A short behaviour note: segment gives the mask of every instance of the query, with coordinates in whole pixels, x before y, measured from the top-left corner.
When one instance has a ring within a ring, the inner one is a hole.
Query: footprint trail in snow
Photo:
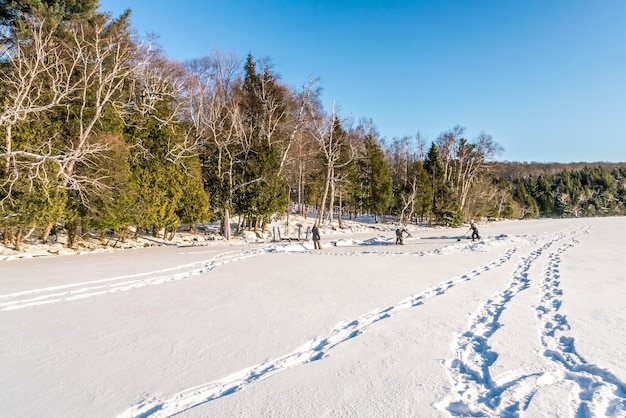
[[[138,417],[147,418],[168,417],[231,394],[240,390],[256,382],[264,380],[284,370],[325,358],[332,348],[359,335],[369,326],[404,310],[421,305],[429,299],[443,294],[460,283],[470,280],[483,273],[499,267],[509,260],[516,252],[518,248],[510,248],[494,261],[479,268],[442,282],[438,285],[403,300],[394,306],[376,309],[353,320],[339,323],[326,335],[309,341],[296,350],[283,356],[246,368],[223,379],[184,390],[164,400],[152,398],[143,401],[123,412],[119,417]]]
[[[562,384],[570,389],[570,407],[572,415],[578,417],[601,416],[623,416],[626,412],[626,385],[609,371],[588,363],[575,351],[573,338],[563,335],[570,329],[565,316],[559,313],[561,298],[559,267],[561,254],[577,243],[576,236],[587,231],[572,234],[563,245],[550,252],[551,247],[566,237],[559,236],[521,258],[512,275],[512,280],[506,288],[493,296],[471,317],[468,330],[456,336],[452,348],[456,354],[454,358],[443,362],[453,386],[451,395],[438,404],[438,408],[454,416],[517,416],[526,411],[535,393],[544,385]],[[528,273],[532,264],[548,250],[548,260],[543,270],[540,284],[540,299],[536,312],[543,350],[544,364],[534,370],[509,371],[506,375],[514,377],[495,382],[490,373],[490,368],[499,356],[489,345],[489,339],[502,325],[498,319],[508,303],[521,292],[529,287],[531,282]]]
[[[186,279],[204,273],[224,264],[265,254],[267,250],[261,249],[238,251],[234,253],[222,253],[206,261],[198,262],[152,272],[128,275],[92,281],[43,288],[0,295],[0,311],[7,311],[54,303],[64,302],[131,290],[147,286],[158,285],[174,281]],[[175,270],[179,272],[170,273]]]

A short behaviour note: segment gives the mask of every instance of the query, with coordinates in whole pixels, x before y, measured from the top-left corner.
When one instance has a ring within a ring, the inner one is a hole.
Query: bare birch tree
[[[4,145],[0,150],[0,158],[4,163],[3,190],[2,201],[11,200],[13,187],[19,182],[23,192],[32,191],[36,184],[44,185],[43,190],[52,196],[65,190],[73,190],[84,204],[90,189],[103,187],[99,171],[102,154],[110,147],[97,130],[106,108],[113,105],[120,96],[126,80],[131,72],[135,47],[130,37],[128,26],[128,13],[113,21],[107,15],[95,14],[88,19],[66,20],[50,14],[23,13],[21,22],[2,43],[2,104],[0,123],[4,137]],[[42,120],[54,120],[64,116],[65,120],[58,128],[40,129],[39,135],[16,145],[13,135],[16,126],[25,131],[30,121],[42,126]],[[45,241],[52,225],[49,224],[43,235]]]
[[[71,138],[65,141],[63,153],[67,157],[61,166],[60,174],[62,187],[76,190],[83,200],[86,185],[98,188],[99,184],[96,179],[83,177],[75,171],[78,164],[89,163],[87,157],[107,149],[106,145],[98,142],[94,132],[107,106],[115,106],[122,97],[124,84],[140,64],[134,60],[137,49],[129,36],[127,16],[123,16],[116,20],[109,21],[106,16],[99,15],[88,21],[80,20],[70,22],[70,29],[64,45],[68,51],[72,51],[65,64],[76,79],[75,92],[69,107],[71,116],[76,121],[76,130]]]
[[[198,151],[204,166],[204,181],[209,186],[210,198],[219,215],[224,216],[227,210],[232,209],[232,193],[234,186],[234,174],[235,162],[242,151],[237,145],[238,139],[243,131],[237,91],[241,82],[241,60],[234,55],[215,50],[212,54],[186,63],[187,73],[187,92],[184,98],[183,118],[190,122],[187,135],[195,137],[198,144]]]
[[[66,105],[70,97],[75,91],[77,87],[72,79],[73,69],[65,64],[66,52],[56,37],[59,25],[58,19],[32,15],[25,18],[23,27],[13,31],[12,36],[3,46],[0,57],[3,65],[0,74],[2,105],[0,113],[0,123],[4,136],[4,147],[0,149],[0,158],[4,163],[5,176],[1,183],[6,192],[0,199],[0,206],[7,200],[11,200],[13,186],[19,181],[25,179],[31,191],[35,180],[46,180],[47,172],[43,167],[48,161],[60,168],[68,157],[57,151],[45,140],[27,147],[18,147],[14,146],[13,129],[17,125],[57,107]]]
[[[469,215],[467,211],[467,202],[469,193],[479,177],[485,173],[486,163],[502,151],[502,147],[496,143],[490,135],[481,132],[472,144],[462,136],[466,129],[458,125],[449,131],[439,136],[437,140],[437,145],[444,168],[444,178],[451,186],[458,200],[459,205],[465,216]]]
[[[415,211],[415,206],[418,194],[418,181],[416,173],[415,166],[418,161],[418,156],[419,152],[416,147],[411,138],[406,136],[399,139],[395,139],[391,144],[387,151],[388,158],[392,161],[390,165],[394,178],[398,188],[400,217],[400,222],[404,223],[406,220],[411,218]]]
[[[488,162],[501,153],[503,148],[493,140],[491,136],[481,131],[474,143],[469,143],[464,139],[460,139],[457,146],[456,165],[455,169],[456,177],[453,182],[456,188],[459,198],[461,208],[466,212],[468,196],[472,188],[480,176],[483,176],[488,168]],[[465,212],[465,216],[470,215]]]
[[[352,148],[345,142],[342,134],[336,128],[340,121],[335,109],[334,101],[331,105],[330,115],[311,105],[307,106],[313,130],[312,135],[320,150],[324,165],[324,183],[317,224],[323,223],[327,203],[329,203],[329,209],[331,221],[335,187],[336,175],[336,170],[351,160],[354,154]],[[338,164],[346,147],[350,149],[350,156],[349,161],[342,164]]]

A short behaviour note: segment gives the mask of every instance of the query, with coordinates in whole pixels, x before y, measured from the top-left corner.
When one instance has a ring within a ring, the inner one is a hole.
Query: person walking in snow
[[[396,235],[396,239],[395,244],[398,245],[403,245],[403,234],[406,233],[408,237],[409,236],[410,236],[409,232],[405,229],[403,228],[399,228],[395,230]]]
[[[317,224],[315,224],[311,230],[312,234],[312,238],[314,245],[314,249],[321,249],[320,236],[319,230]]]
[[[471,220],[470,223],[470,228],[472,232],[471,238],[473,242],[475,239],[479,240],[481,239],[479,234],[477,225],[475,224],[473,220]]]

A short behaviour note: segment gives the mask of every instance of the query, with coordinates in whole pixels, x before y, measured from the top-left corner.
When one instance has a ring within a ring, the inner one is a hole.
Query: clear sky
[[[129,7],[132,11],[132,22],[139,35],[154,33],[169,58],[181,61],[208,55],[215,49],[235,53],[243,59],[250,53],[255,59],[270,57],[284,84],[297,88],[306,83],[311,76],[319,77],[326,109],[335,101],[341,117],[371,118],[381,136],[390,139],[419,133],[429,141],[458,125],[465,127],[467,139],[473,140],[483,130],[506,149],[497,160],[537,162],[626,162],[626,0],[620,0],[271,0],[100,0],[100,9],[116,16]]]

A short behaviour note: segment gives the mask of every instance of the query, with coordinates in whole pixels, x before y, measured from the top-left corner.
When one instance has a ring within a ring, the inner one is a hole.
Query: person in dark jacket
[[[475,239],[479,240],[481,239],[479,234],[477,225],[475,224],[473,220],[471,220],[470,223],[470,228],[472,232],[472,236],[471,237],[473,242]]]
[[[403,245],[403,234],[406,233],[408,237],[410,235],[406,229],[402,228],[399,228],[395,230],[396,235],[396,239],[395,243],[401,245]]]
[[[317,224],[315,224],[312,229],[312,238],[314,245],[314,249],[321,249],[320,236],[319,230]]]

